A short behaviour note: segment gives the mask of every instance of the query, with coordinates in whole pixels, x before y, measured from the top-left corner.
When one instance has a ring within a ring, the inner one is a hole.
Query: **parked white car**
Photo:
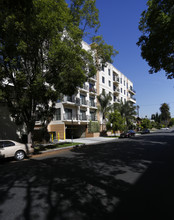
[[[0,140],[0,158],[3,157],[1,158],[13,157],[17,160],[23,160],[25,157],[34,152],[34,149],[31,144],[23,144],[15,141],[9,140]]]

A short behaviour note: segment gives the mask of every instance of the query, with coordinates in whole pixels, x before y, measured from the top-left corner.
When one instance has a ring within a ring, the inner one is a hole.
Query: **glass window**
[[[9,141],[4,141],[4,147],[15,146],[15,144],[13,142]]]
[[[102,83],[105,83],[105,77],[102,76]]]
[[[108,69],[108,74],[110,77],[110,69]]]
[[[109,79],[108,84],[110,88],[111,86],[111,81]]]
[[[57,109],[56,109],[53,120],[61,120],[61,109],[59,108]]]

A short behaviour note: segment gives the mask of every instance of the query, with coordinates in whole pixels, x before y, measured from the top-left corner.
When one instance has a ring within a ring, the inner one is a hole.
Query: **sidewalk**
[[[111,142],[115,141],[115,140],[119,138],[113,137],[96,137],[94,138],[82,138],[72,139],[74,140],[70,139],[66,139],[66,142],[81,143],[85,144],[87,145],[100,143]]]
[[[53,149],[46,150],[42,151],[40,151],[40,155],[41,154],[52,152],[63,150],[70,149],[76,146],[76,142],[79,146],[79,142],[82,146],[83,144],[88,145],[104,143],[113,142],[117,139],[119,138],[113,137],[114,138],[102,137],[98,137],[96,138],[79,138],[75,139],[71,140],[73,139],[60,140],[59,143],[72,143],[75,145],[66,147],[61,147]],[[54,141],[53,145],[54,144],[58,143],[58,140],[54,140]],[[35,156],[37,156],[36,154]]]

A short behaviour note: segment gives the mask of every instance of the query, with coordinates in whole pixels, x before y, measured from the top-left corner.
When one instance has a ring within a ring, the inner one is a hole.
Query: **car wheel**
[[[16,152],[15,155],[15,159],[19,161],[24,159],[25,158],[25,154],[24,151],[20,150]]]

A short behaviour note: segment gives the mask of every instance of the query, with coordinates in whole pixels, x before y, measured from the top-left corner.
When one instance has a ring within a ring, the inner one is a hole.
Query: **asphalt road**
[[[125,219],[160,219],[174,219],[174,130],[170,130],[146,135],[138,136],[131,139],[119,139],[112,142],[80,147],[66,151],[52,153],[20,162],[6,161],[0,164],[0,219],[5,220],[87,220],[108,219],[106,220]]]

